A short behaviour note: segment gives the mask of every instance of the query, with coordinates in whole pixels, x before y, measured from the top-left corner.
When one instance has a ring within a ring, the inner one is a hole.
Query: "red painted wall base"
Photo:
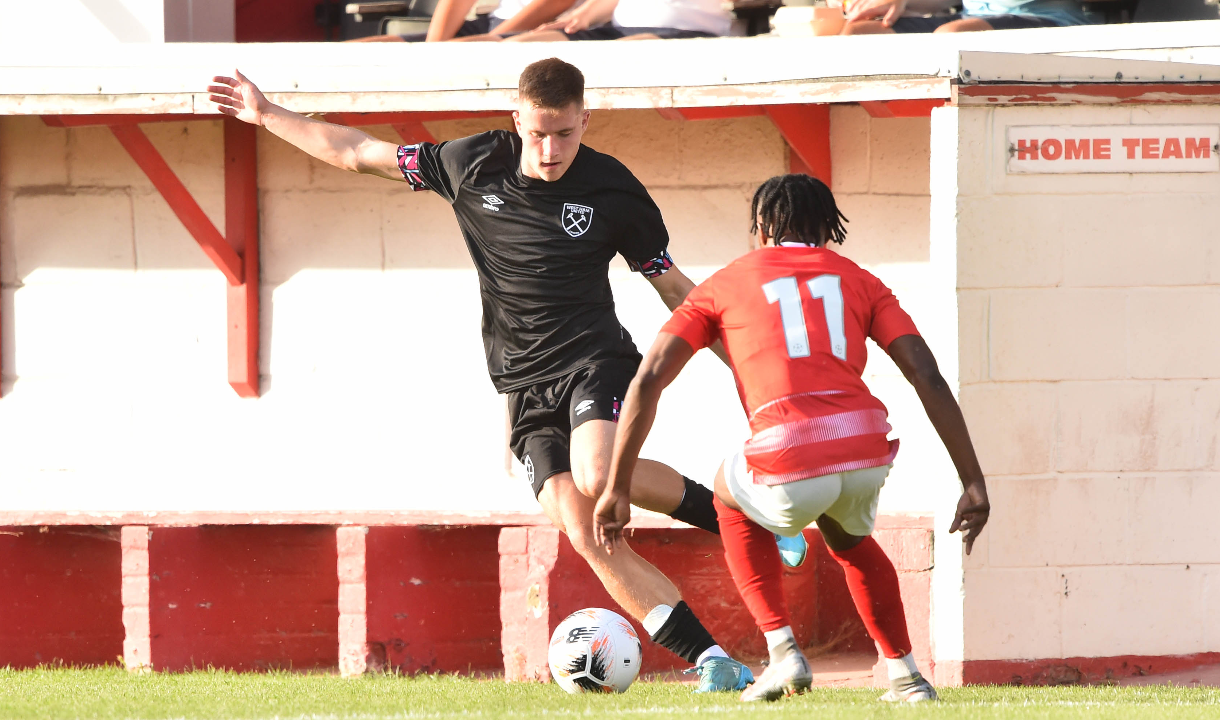
[[[370,669],[392,669],[404,672],[498,672],[501,668],[497,539],[501,529],[495,526],[476,527],[371,527],[366,539],[367,614]]]
[[[68,527],[25,527],[0,527],[0,667],[28,668],[43,664],[93,665],[114,663],[122,657],[124,633],[120,593],[121,575],[121,553],[118,528]]]
[[[1137,656],[1131,655],[1094,658],[1075,658],[1024,660],[977,660],[950,664],[956,667],[944,667],[949,676],[960,673],[958,684],[1064,685],[1068,684],[1099,683],[1127,678],[1181,671],[1205,665],[1220,664],[1220,651],[1173,656]],[[938,680],[942,669],[938,667]]]
[[[337,553],[334,527],[321,526],[207,526],[196,528],[154,528],[149,541],[151,662],[156,670],[177,670],[212,666],[242,670],[330,668],[338,665],[338,584],[336,570]]]
[[[500,612],[505,679],[545,681],[549,678],[546,654],[551,631],[569,614],[584,607],[605,607],[627,616],[603,589],[599,581],[563,535],[551,527],[505,528],[500,533]],[[725,651],[741,659],[756,660],[766,656],[765,642],[740,598],[723,560],[723,549],[717,537],[696,529],[634,530],[628,539],[635,551],[675,582],[685,599]],[[827,552],[816,530],[809,530],[812,555],[802,568],[786,571],[785,593],[798,641],[818,653],[874,651],[848,593],[842,570]],[[916,658],[930,669],[930,599],[931,533],[924,520],[913,520],[910,527],[881,528],[876,535],[898,567]],[[640,624],[633,623],[644,644],[643,672],[662,672],[687,668],[689,663],[650,641]]]

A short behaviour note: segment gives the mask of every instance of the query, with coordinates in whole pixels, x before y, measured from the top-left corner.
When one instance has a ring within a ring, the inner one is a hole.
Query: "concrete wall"
[[[959,110],[956,221],[961,398],[991,490],[993,518],[965,566],[964,651],[965,660],[1174,655],[1220,651],[1220,551],[1215,541],[1214,518],[1220,500],[1220,343],[1215,332],[1220,311],[1220,247],[1214,219],[1220,196],[1220,175],[1007,175],[1005,128],[1012,125],[1131,124],[1217,124],[1220,107],[1008,108]]]
[[[241,401],[225,383],[224,281],[106,128],[50,129],[35,117],[0,120],[0,271],[3,282],[4,396],[0,403],[0,469],[9,509],[84,510],[274,510],[341,509],[537,510],[524,478],[507,450],[505,406],[487,379],[480,338],[477,279],[448,206],[431,193],[411,193],[401,184],[343,173],[313,161],[268,133],[259,138],[263,279],[261,399]],[[650,111],[596,112],[587,143],[621,158],[647,184],[665,215],[677,264],[698,280],[748,250],[748,199],[759,182],[786,169],[786,147],[766,118],[673,123]],[[835,187],[851,223],[845,253],[872,267],[891,283],[934,343],[944,315],[920,299],[928,286],[927,120],[872,120],[856,107],[833,112]],[[702,353],[667,396],[647,453],[706,483],[746,427],[729,373],[710,353]],[[883,502],[883,510],[929,510],[924,483],[953,481],[927,472],[940,449],[909,388],[886,358],[874,350],[869,380],[891,409],[904,450]],[[148,124],[146,132],[216,224],[224,227],[220,123]],[[645,349],[668,314],[650,286],[616,259],[611,272],[621,320]],[[442,140],[507,124],[507,119],[429,124]],[[953,359],[951,332],[942,358]],[[389,127],[370,130],[391,140]]]

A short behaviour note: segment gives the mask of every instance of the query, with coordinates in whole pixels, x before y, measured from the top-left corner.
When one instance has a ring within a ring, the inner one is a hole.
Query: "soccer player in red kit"
[[[888,353],[914,388],[956,467],[964,487],[950,531],[962,531],[967,554],[988,518],[989,508],[985,484],[961,411],[928,346],[892,293],[878,278],[825,246],[844,239],[843,217],[826,185],[806,175],[786,175],[766,181],[753,197],[752,214],[760,248],[729,264],[691,292],[660,332],[626,393],[611,466],[611,480],[595,508],[595,534],[609,551],[618,545],[630,516],[629,497],[633,467],[655,417],[660,395],[696,351],[722,339],[732,364],[753,437],[727,458],[716,478],[716,504],[727,563],[738,588],[767,641],[771,663],[756,684],[744,690],[742,700],[774,700],[810,687],[810,668],[793,635],[781,588],[781,566],[772,533],[793,537],[815,521],[833,557],[843,566],[854,603],[869,633],[887,659],[891,688],[881,699],[912,702],[937,699],[934,687],[920,675],[912,655],[896,571],[872,535],[880,490],[898,451],[898,441],[888,439],[887,410],[861,380],[867,357],[866,337]]]

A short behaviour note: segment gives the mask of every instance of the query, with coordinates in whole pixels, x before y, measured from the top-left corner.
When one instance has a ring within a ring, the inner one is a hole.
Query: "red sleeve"
[[[719,317],[717,313],[709,280],[693,289],[660,331],[679,336],[688,342],[695,352],[712,344],[719,338],[720,332]]]
[[[906,335],[920,335],[912,319],[902,308],[890,289],[874,277],[874,286],[872,303],[872,319],[868,334],[882,350],[887,350],[890,343],[899,337]]]

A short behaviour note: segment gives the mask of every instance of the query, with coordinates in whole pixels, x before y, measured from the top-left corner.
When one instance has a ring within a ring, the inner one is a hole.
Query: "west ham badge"
[[[589,230],[593,213],[593,208],[573,203],[565,203],[561,215],[561,223],[566,232],[573,237],[579,237]]]

